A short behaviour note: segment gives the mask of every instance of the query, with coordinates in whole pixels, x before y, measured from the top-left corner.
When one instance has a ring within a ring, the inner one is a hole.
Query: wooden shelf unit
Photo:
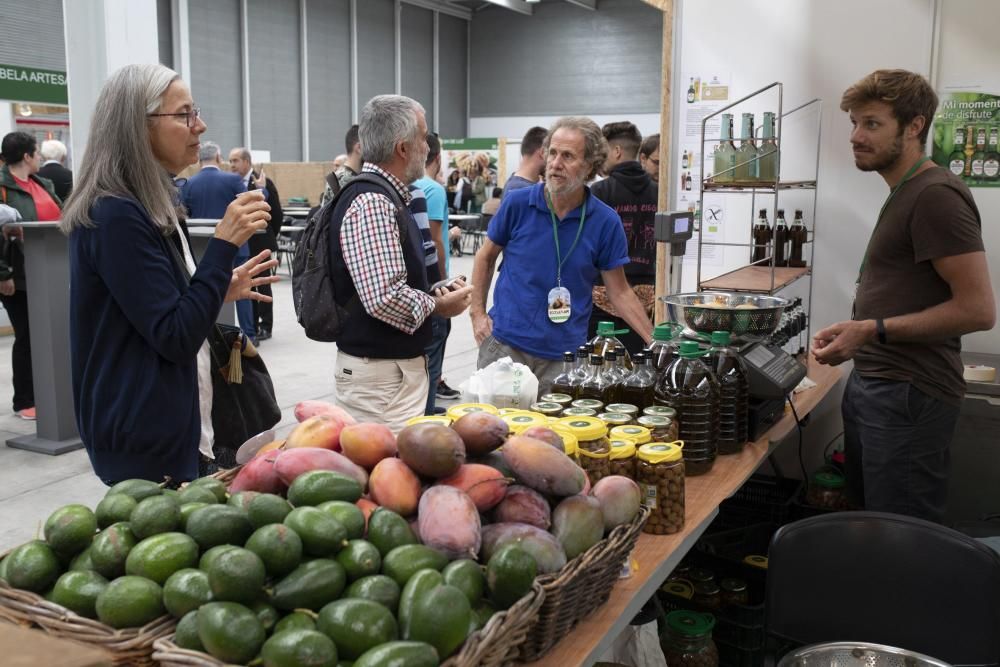
[[[773,272],[774,285],[772,289],[772,270],[770,265],[748,265],[700,283],[698,291],[712,291],[766,293],[770,294],[782,289],[802,278],[810,274],[810,267],[774,267]]]

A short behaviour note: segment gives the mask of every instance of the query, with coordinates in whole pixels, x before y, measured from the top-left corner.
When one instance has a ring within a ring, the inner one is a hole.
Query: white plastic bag
[[[600,661],[608,663],[630,667],[667,667],[667,663],[660,645],[656,620],[640,626],[628,625],[615,640],[609,650],[601,657]]]
[[[539,382],[527,365],[515,362],[509,357],[502,357],[477,372],[460,385],[463,402],[492,404],[499,408],[507,408],[530,409],[531,404],[537,401],[537,397]]]

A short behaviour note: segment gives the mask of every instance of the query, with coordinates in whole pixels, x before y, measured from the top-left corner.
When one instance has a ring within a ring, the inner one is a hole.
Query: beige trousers
[[[337,403],[360,422],[370,422],[384,424],[397,433],[404,427],[407,420],[423,414],[429,390],[429,381],[425,356],[408,359],[382,359],[357,357],[338,351],[335,373]]]

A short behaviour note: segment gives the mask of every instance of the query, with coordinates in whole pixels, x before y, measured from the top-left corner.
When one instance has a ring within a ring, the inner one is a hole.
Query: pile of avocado
[[[485,568],[473,560],[449,561],[443,554],[420,543],[406,519],[388,509],[376,508],[367,521],[356,503],[363,493],[356,480],[332,471],[310,471],[296,478],[285,497],[248,491],[230,495],[221,481],[206,476],[175,492],[147,480],[130,480],[114,485],[93,511],[82,505],[69,505],[55,511],[44,524],[44,538],[21,545],[0,562],[0,577],[15,588],[33,591],[83,617],[96,619],[114,628],[138,628],[168,613],[179,620],[173,642],[182,648],[205,652],[224,662],[272,667],[318,667],[435,666],[459,650],[468,635],[484,626],[497,609],[508,608],[529,590],[536,575],[536,561],[516,544],[496,552]]]

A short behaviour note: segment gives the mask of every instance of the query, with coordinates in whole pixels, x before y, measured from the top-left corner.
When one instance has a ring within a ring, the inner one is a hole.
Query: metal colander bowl
[[[778,663],[778,667],[949,667],[948,663],[914,652],[882,645],[859,642],[835,642],[808,646],[785,655]]]
[[[784,298],[754,294],[712,292],[677,294],[659,297],[667,305],[668,319],[682,324],[697,334],[708,335],[715,331],[728,331],[733,337],[746,338],[764,338],[773,333],[779,325],[782,312],[791,303]]]

